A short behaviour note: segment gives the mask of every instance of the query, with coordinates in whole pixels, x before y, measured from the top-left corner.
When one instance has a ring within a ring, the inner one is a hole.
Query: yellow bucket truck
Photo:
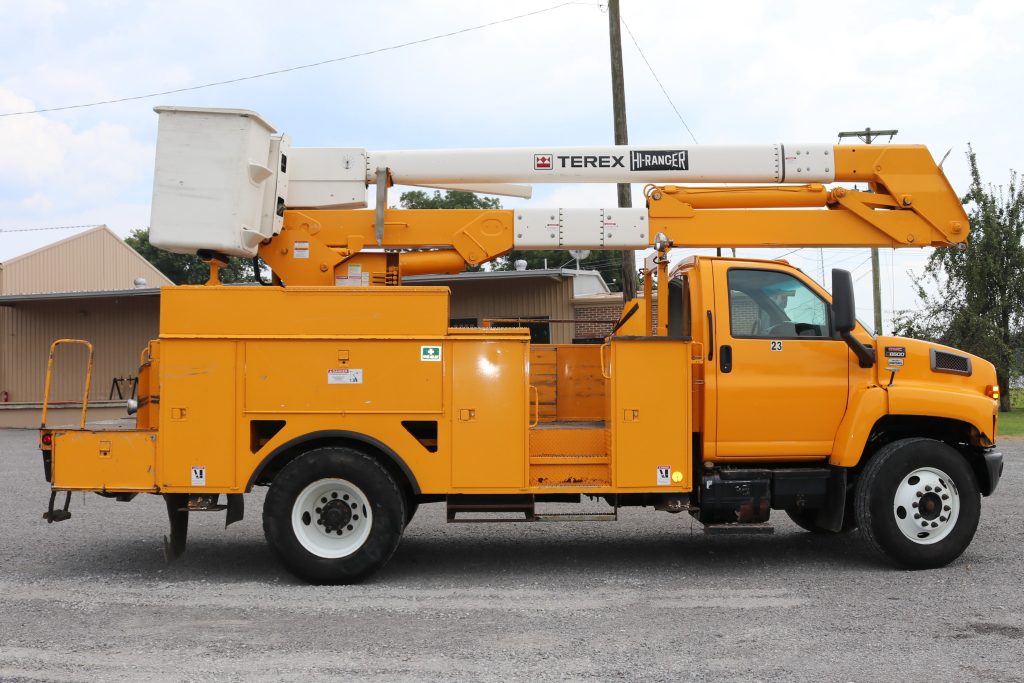
[[[310,583],[348,583],[362,580],[389,561],[420,502],[444,502],[449,522],[614,519],[619,507],[639,506],[692,515],[710,530],[764,531],[772,510],[781,510],[810,532],[841,533],[859,527],[867,541],[900,567],[939,568],[961,555],[976,533],[982,498],[995,490],[1003,467],[996,443],[998,385],[992,364],[959,350],[917,340],[874,335],[856,321],[851,276],[835,269],[832,293],[784,260],[690,257],[670,267],[670,251],[679,247],[964,247],[970,227],[960,201],[925,147],[910,145],[841,146],[813,144],[576,147],[375,152],[357,148],[298,148],[252,111],[160,107],[150,240],[166,250],[203,255],[212,265],[208,285],[167,287],[161,291],[160,335],[142,353],[134,428],[91,428],[84,417],[74,429],[45,425],[39,439],[52,494],[46,520],[66,520],[71,491],[92,491],[125,501],[142,492],[164,496],[170,520],[169,557],[184,551],[189,513],[225,509],[228,523],[242,519],[245,493],[267,486],[262,522],[270,546],[285,567]],[[409,274],[456,273],[515,249],[647,249],[643,297],[626,302],[613,332],[601,345],[533,344],[523,327],[451,328],[447,287],[402,286]],[[387,207],[387,189],[393,183],[524,196],[535,183],[646,182],[646,207],[635,209],[400,210]],[[227,256],[258,257],[258,286],[222,286],[216,272]],[[608,503],[576,514],[545,514],[537,503],[580,501],[584,496]]]

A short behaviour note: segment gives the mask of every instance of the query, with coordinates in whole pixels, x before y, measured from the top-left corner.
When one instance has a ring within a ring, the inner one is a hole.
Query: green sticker
[[[420,361],[441,361],[441,346],[421,346],[420,357]]]

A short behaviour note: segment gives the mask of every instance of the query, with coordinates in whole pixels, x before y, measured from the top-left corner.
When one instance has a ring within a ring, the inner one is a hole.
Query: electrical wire
[[[553,11],[571,5],[583,3],[571,2],[565,2],[549,7],[486,23],[389,46],[320,61],[229,79],[192,86],[138,95],[87,103],[41,108],[33,110],[0,113],[0,117],[7,117],[79,109],[139,100],[247,81],[354,59],[439,40]]]
[[[665,96],[676,115],[688,133],[695,144],[699,144],[697,139],[677,108],[640,46],[637,40],[624,19],[620,16],[620,20],[629,35],[640,55],[650,71],[654,79]]]
[[[804,248],[797,248],[792,250],[791,250],[780,255],[772,258],[771,260],[779,260],[800,251]]]
[[[23,228],[16,228],[0,229],[0,233],[28,232],[54,230],[59,230],[96,227],[101,224],[85,224],[81,225],[53,226],[45,227]]]

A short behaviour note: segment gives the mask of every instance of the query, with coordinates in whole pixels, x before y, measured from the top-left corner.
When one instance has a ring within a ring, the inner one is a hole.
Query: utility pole
[[[872,247],[871,255],[874,313],[874,330],[877,336],[882,334],[881,284],[879,251],[877,247]],[[873,130],[869,127],[859,131],[839,131],[839,138],[856,137],[869,146],[877,137],[888,136],[890,141],[898,133],[898,129]]]
[[[628,139],[622,59],[619,0],[609,0],[608,9],[610,36],[611,69],[614,125],[614,141],[616,145],[628,145]],[[633,250],[620,251],[621,258],[620,276],[625,303],[636,297],[636,265]],[[627,183],[619,183],[617,187],[619,208],[628,208],[632,206],[631,197],[631,186]]]

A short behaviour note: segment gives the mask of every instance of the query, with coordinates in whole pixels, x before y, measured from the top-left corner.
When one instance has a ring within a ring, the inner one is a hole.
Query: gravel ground
[[[858,536],[824,537],[802,532],[781,514],[773,536],[705,537],[689,517],[629,508],[613,523],[446,525],[442,505],[423,505],[390,565],[362,586],[314,587],[298,583],[275,563],[263,538],[260,518],[262,492],[247,497],[247,519],[225,530],[222,514],[193,514],[188,553],[173,565],[164,564],[160,548],[167,517],[161,499],[143,495],[127,505],[90,494],[73,496],[71,520],[48,526],[41,518],[48,491],[32,431],[0,430],[0,510],[5,521],[0,537],[0,680],[247,680],[368,679],[407,680],[606,679],[879,681],[1024,680],[1024,529],[1019,502],[1024,494],[1024,440],[1005,440],[1006,471],[997,494],[985,500],[976,541],[959,560],[942,570],[901,572],[874,558]]]

